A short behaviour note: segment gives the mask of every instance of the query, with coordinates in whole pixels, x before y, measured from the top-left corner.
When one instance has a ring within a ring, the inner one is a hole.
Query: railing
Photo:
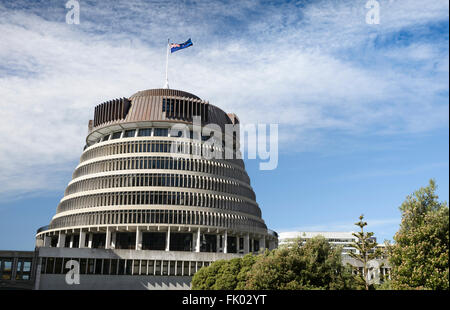
[[[278,233],[272,230],[268,229],[267,230],[268,234],[278,238]]]
[[[41,232],[49,229],[49,225],[44,226],[40,227],[37,231],[37,235],[38,234]]]

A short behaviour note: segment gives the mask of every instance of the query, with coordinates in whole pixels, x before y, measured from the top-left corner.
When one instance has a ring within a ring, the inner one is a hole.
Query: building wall
[[[230,259],[243,256],[238,254],[181,252],[177,251],[159,251],[96,249],[59,248],[49,248],[43,247],[38,249],[39,255],[35,288],[40,290],[45,289],[73,290],[82,289],[111,289],[115,290],[130,289],[190,289],[191,278],[200,268],[220,259]],[[80,284],[67,284],[66,276],[72,279],[75,272],[80,275]],[[80,266],[79,272],[70,264],[75,260]],[[66,263],[70,265],[67,269]]]
[[[46,274],[41,276],[39,289],[42,290],[189,290],[190,288],[192,277],[188,276],[133,276],[125,275],[121,276],[101,275],[80,275],[80,285],[74,284],[68,285],[65,280],[66,275],[60,274]]]

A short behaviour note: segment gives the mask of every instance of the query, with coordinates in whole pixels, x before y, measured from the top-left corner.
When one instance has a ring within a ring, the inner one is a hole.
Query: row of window
[[[79,162],[84,162],[84,161],[99,157],[121,154],[140,153],[145,153],[149,152],[156,153],[166,153],[187,154],[204,158],[215,158],[220,159],[224,158],[223,149],[219,147],[212,147],[204,144],[188,142],[172,141],[137,141],[133,142],[126,142],[110,144],[94,148],[83,153]],[[234,159],[229,162],[236,164],[242,168],[244,167],[242,160],[238,160]]]
[[[24,258],[18,258],[16,265],[14,267],[14,262],[13,258],[0,258],[0,280],[13,280],[13,270],[15,267],[15,280],[30,280],[31,276],[32,259]]]
[[[244,170],[220,163],[216,161],[208,160],[191,159],[167,157],[132,157],[128,158],[110,159],[95,162],[80,166],[73,172],[73,179],[85,175],[104,172],[137,169],[159,169],[178,170],[198,172],[212,174],[216,176],[223,176],[237,179],[245,183],[250,184],[250,181],[248,176]]]
[[[232,194],[246,197],[252,200],[256,198],[252,189],[237,182],[223,179],[192,175],[164,174],[150,173],[152,174],[132,174],[109,176],[99,177],[82,180],[73,183],[68,186],[65,192],[65,196],[79,192],[102,189],[115,188],[149,186],[162,186],[200,189]]]
[[[62,212],[87,208],[107,206],[120,206],[155,205],[165,205],[201,207],[210,208],[242,212],[258,216],[260,216],[260,210],[256,203],[237,198],[202,193],[190,192],[160,191],[129,191],[124,192],[116,192],[96,194],[75,197],[64,200],[58,205],[57,212]]]
[[[140,129],[137,133],[137,137],[156,136],[165,137],[169,136],[169,132],[168,128],[143,128],[145,129]],[[131,138],[136,136],[136,129],[129,129],[131,130],[119,131],[115,132],[111,134],[108,134],[99,139],[98,142],[100,142],[117,139],[122,138]]]
[[[95,142],[96,143],[123,138],[144,137],[183,137],[184,134],[186,139],[187,138],[205,141],[211,138],[210,136],[204,136],[199,133],[194,133],[194,131],[190,129],[189,133],[184,133],[180,130],[176,130],[176,134],[174,135],[169,128],[141,128],[139,129],[131,129],[123,131],[118,131],[111,134],[104,135]]]
[[[218,227],[261,233],[261,229],[264,232],[268,229],[263,222],[242,216],[216,213],[185,210],[109,210],[111,211],[89,212],[64,216],[53,219],[48,229],[54,229],[66,227],[79,226],[129,224],[163,224],[186,225],[198,225]]]
[[[76,261],[80,269],[80,274],[101,275],[134,275],[177,276],[191,276],[204,266],[209,266],[211,262],[195,261],[144,260],[107,259],[91,258],[66,258],[42,257],[41,274],[67,274],[70,270],[74,268],[74,264],[69,264],[70,268],[66,268],[69,261]]]

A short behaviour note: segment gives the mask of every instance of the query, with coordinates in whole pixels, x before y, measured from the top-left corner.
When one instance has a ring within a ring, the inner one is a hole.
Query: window
[[[92,248],[104,248],[105,246],[106,237],[106,233],[95,233],[94,235],[93,233],[92,244]]]
[[[103,259],[103,266],[102,273],[103,275],[107,275],[110,274],[110,264],[111,260],[109,259]]]
[[[114,134],[113,132],[111,139],[117,139],[121,137],[122,132],[115,132]]]
[[[46,268],[45,273],[47,274],[51,274],[53,273],[54,265],[54,260],[56,260],[52,257],[48,257],[50,258],[47,258],[46,264]]]
[[[163,261],[162,270],[162,275],[168,275],[169,267],[168,269],[169,265],[169,261]]]
[[[170,261],[169,264],[169,275],[175,275],[175,263],[177,262],[173,261]]]
[[[184,261],[183,264],[183,276],[189,276],[189,271],[190,273],[189,267],[190,269],[189,262],[190,261]]]
[[[87,268],[87,274],[94,274],[94,273],[95,268],[94,270],[95,264],[94,266],[95,259],[88,259]]]
[[[159,260],[158,259],[155,263],[155,273],[153,274],[157,275],[161,275],[161,261]]]
[[[124,275],[125,271],[125,260],[121,259],[119,260],[118,269],[118,274],[120,275]]]
[[[112,259],[111,262],[110,274],[112,275],[116,275],[117,274],[118,260],[116,259]]]
[[[138,136],[151,136],[151,128],[146,128],[144,129],[139,129]]]
[[[80,274],[86,274],[87,263],[87,259],[86,258],[82,258],[81,260],[80,258]]]
[[[95,268],[94,273],[98,275],[101,274],[102,274],[102,259],[96,259],[95,262]]]
[[[63,269],[63,258],[56,258],[55,263],[55,269],[54,273],[57,274],[61,274]]]
[[[16,278],[16,280],[29,280],[31,275],[31,260],[25,260],[19,259],[18,264]]]
[[[140,273],[142,275],[147,275],[147,260],[141,260]]]
[[[154,135],[155,136],[168,136],[168,129],[166,128],[155,128]]]
[[[155,265],[154,267],[154,262],[155,261],[151,260],[149,261],[148,262],[148,274],[150,275],[154,275],[155,270],[154,269]]]
[[[126,130],[124,134],[124,137],[134,137],[136,132],[136,130],[134,129],[130,130]]]
[[[106,141],[109,140],[110,136],[111,135],[107,135],[103,137],[102,141]]]
[[[140,273],[140,260],[134,260],[133,263],[133,269],[132,274],[135,275],[139,275]]]
[[[133,260],[126,260],[125,274],[128,275],[132,275]]]
[[[12,268],[12,260],[8,259],[0,259],[0,273],[1,277],[0,279],[5,280],[11,280]]]

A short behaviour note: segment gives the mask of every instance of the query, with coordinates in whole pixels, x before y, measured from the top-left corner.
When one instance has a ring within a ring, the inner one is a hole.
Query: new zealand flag
[[[193,45],[190,38],[185,42],[180,44],[174,43],[170,43],[170,49],[171,53],[178,51],[178,50],[186,48]]]

